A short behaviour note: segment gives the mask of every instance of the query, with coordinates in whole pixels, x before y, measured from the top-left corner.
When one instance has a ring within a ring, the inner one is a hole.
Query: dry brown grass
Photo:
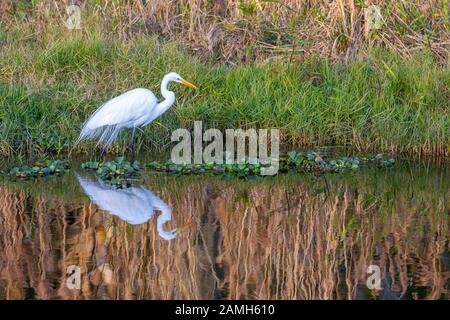
[[[379,0],[358,1],[350,0],[314,0],[310,1],[296,0],[265,1],[261,0],[223,0],[215,1],[193,0],[166,1],[162,0],[144,1],[54,1],[46,0],[36,1],[35,5],[18,5],[30,1],[17,1],[5,0],[0,7],[3,19],[18,22],[11,17],[19,16],[34,24],[36,32],[47,25],[61,23],[65,16],[67,4],[76,3],[82,8],[83,28],[88,34],[93,21],[100,21],[103,28],[113,36],[128,39],[136,33],[157,34],[176,41],[204,58],[220,61],[233,62],[262,62],[269,58],[284,58],[302,60],[311,54],[338,60],[348,60],[369,48],[380,46],[390,48],[405,55],[424,50],[431,51],[442,63],[447,63],[449,56],[449,31],[448,2],[437,0],[418,1],[396,0],[383,1]],[[379,5],[384,19],[382,27],[377,30],[369,30],[365,8],[372,4]]]

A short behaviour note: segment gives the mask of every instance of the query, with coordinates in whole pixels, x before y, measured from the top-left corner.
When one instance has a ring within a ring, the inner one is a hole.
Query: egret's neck
[[[162,113],[166,111],[172,106],[175,101],[175,96],[174,92],[168,90],[168,86],[170,81],[165,78],[164,77],[161,83],[161,93],[165,100],[164,100],[158,104],[157,108],[159,109],[160,113]]]

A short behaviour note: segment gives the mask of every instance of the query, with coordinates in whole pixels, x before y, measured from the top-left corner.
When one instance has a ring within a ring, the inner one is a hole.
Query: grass
[[[200,87],[197,91],[172,85],[177,94],[177,103],[171,110],[144,129],[144,133],[139,135],[138,148],[142,150],[164,150],[169,145],[172,130],[181,127],[192,128],[194,120],[202,120],[204,129],[214,127],[221,129],[243,127],[280,128],[283,143],[296,147],[332,145],[350,146],[364,152],[368,151],[446,156],[448,152],[449,123],[448,118],[449,85],[450,75],[447,65],[440,63],[432,53],[422,50],[406,56],[389,48],[374,48],[358,55],[346,63],[319,55],[310,54],[301,61],[281,59],[269,63],[221,64],[194,56],[177,42],[142,33],[133,34],[127,39],[111,36],[93,16],[87,16],[90,30],[69,31],[57,25],[48,24],[36,29],[37,22],[17,21],[14,25],[2,20],[0,31],[0,150],[1,156],[54,154],[68,152],[79,133],[81,123],[104,101],[134,87],[148,87],[159,96],[159,86],[162,76],[169,71],[176,71]],[[94,143],[83,143],[74,152],[91,153]],[[126,147],[124,140],[111,148],[109,152],[123,152]]]
[[[108,1],[82,0],[76,2],[80,7],[83,29],[89,31],[94,23],[107,32],[110,37],[123,40],[132,38],[136,34],[158,35],[176,42],[204,59],[232,64],[259,62],[273,58],[300,61],[311,55],[325,57],[334,60],[347,61],[373,47],[387,47],[407,57],[418,50],[428,51],[442,62],[447,62],[450,26],[448,0],[411,1],[407,0],[312,0],[308,1],[288,0],[231,0],[215,1],[181,0],[176,1],[154,0],[129,1],[123,0]],[[6,21],[29,21],[33,23],[34,32],[41,35],[50,26],[60,25],[66,18],[67,1],[29,0],[3,0],[0,6],[0,17]],[[381,15],[379,28],[369,28],[371,16],[367,14],[369,5],[378,5]]]

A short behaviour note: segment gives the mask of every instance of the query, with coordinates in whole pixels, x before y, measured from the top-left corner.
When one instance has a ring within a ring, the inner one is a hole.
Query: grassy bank
[[[171,131],[180,127],[191,127],[194,120],[203,120],[204,127],[229,128],[247,127],[280,128],[283,142],[295,146],[316,146],[329,145],[352,146],[360,150],[417,154],[448,155],[449,131],[448,110],[449,93],[448,88],[450,74],[447,65],[440,63],[432,53],[420,51],[410,56],[405,56],[389,49],[372,49],[345,63],[314,55],[304,57],[303,61],[284,59],[263,63],[240,64],[233,66],[206,61],[193,55],[174,41],[139,33],[128,39],[113,37],[92,16],[89,30],[69,31],[57,24],[47,26],[41,30],[32,23],[1,24],[0,37],[0,153],[4,156],[53,152],[67,152],[78,135],[81,125],[88,115],[96,109],[101,102],[134,87],[147,87],[159,95],[159,84],[163,75],[169,71],[176,71],[199,86],[200,90],[194,91],[173,85],[177,93],[177,105],[151,125],[147,126],[139,138],[139,147],[143,149],[160,150],[169,145]],[[92,142],[79,145],[78,152],[89,152]],[[123,143],[115,146],[117,152],[127,144]]]

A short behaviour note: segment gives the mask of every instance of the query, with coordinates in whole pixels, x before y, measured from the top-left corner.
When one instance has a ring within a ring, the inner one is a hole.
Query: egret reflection
[[[164,230],[164,224],[172,219],[172,212],[170,207],[161,199],[149,190],[143,186],[137,187],[132,187],[124,189],[117,189],[105,183],[98,179],[94,180],[77,175],[77,178],[81,187],[84,192],[91,200],[95,204],[101,209],[133,225],[142,224],[148,221],[154,214],[156,210],[162,211],[157,220],[157,230],[162,239],[169,240],[173,239],[177,236],[177,232],[186,227],[187,225],[169,230]]]

